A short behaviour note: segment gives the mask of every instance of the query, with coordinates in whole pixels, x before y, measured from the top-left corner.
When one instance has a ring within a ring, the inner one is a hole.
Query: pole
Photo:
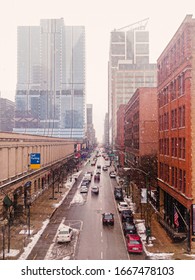
[[[27,208],[28,206],[28,215],[27,213],[28,221],[27,220],[28,227],[28,236],[30,236],[30,204],[28,204]]]

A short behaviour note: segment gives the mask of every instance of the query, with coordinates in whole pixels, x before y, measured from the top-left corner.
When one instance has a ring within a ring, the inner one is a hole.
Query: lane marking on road
[[[49,233],[47,233],[44,238],[45,238],[46,240],[49,235]]]
[[[101,250],[101,259],[103,259],[103,252]]]
[[[33,258],[33,260],[35,260],[37,256],[37,252]]]

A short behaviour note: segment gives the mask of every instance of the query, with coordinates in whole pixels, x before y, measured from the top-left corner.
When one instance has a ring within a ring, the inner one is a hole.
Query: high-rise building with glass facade
[[[42,19],[39,26],[18,26],[17,73],[16,103],[15,124],[14,132],[18,132],[36,134],[68,138],[84,138],[85,108],[85,28],[82,26],[65,26],[63,18],[58,19]]]

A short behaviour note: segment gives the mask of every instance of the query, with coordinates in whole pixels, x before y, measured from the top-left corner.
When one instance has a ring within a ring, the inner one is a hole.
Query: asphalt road
[[[49,259],[59,260],[57,259],[96,260],[112,260],[145,259],[145,255],[129,255],[126,249],[125,239],[121,227],[120,217],[117,208],[117,204],[114,198],[113,190],[115,185],[117,185],[116,180],[109,177],[109,171],[114,168],[110,167],[107,171],[101,171],[100,182],[97,183],[92,180],[87,194],[80,194],[79,190],[79,186],[83,176],[86,171],[95,171],[97,164],[101,164],[102,167],[105,163],[103,158],[99,157],[95,168],[88,163],[83,169],[81,174],[66,198],[59,208],[56,210],[44,232],[28,257],[28,259]],[[56,241],[56,234],[60,224],[65,224],[70,226],[74,229],[73,240],[68,244],[58,244]],[[102,226],[102,213],[109,212],[114,213],[115,221],[114,226]],[[99,195],[91,194],[91,185],[99,185]]]

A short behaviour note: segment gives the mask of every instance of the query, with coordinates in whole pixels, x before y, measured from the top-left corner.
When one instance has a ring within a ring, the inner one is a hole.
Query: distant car
[[[84,181],[81,182],[81,186],[85,186],[88,187],[89,183],[89,182],[84,180]]]
[[[129,253],[142,253],[143,251],[143,247],[141,239],[139,235],[137,234],[128,234],[126,237],[126,241],[127,249]]]
[[[101,171],[101,165],[97,165],[97,169],[100,169]]]
[[[121,219],[122,223],[128,221],[129,222],[133,222],[133,217],[134,219],[132,211],[129,209],[127,210],[122,210],[121,213]]]
[[[109,174],[110,178],[116,178],[116,172],[115,171],[111,171]]]
[[[59,229],[57,236],[57,241],[58,243],[69,242],[71,241],[73,234],[73,229],[71,227],[67,226],[63,226],[63,227]]]
[[[94,181],[100,181],[100,174],[95,174],[94,177]]]
[[[103,225],[114,225],[114,214],[112,213],[103,213],[102,216],[102,221]]]
[[[107,166],[103,166],[102,170],[103,168],[103,171],[107,171],[108,169],[108,167]]]
[[[137,230],[135,224],[134,223],[124,222],[123,225],[123,232],[125,236],[128,234],[137,234]]]
[[[96,174],[101,174],[101,169],[97,169],[96,172]]]
[[[129,209],[129,205],[124,201],[120,201],[118,204],[118,211],[121,212],[121,211]]]
[[[88,191],[88,187],[86,186],[81,186],[80,189],[80,193],[87,193]]]
[[[91,193],[98,194],[99,194],[99,187],[94,185],[94,186],[91,187]]]

